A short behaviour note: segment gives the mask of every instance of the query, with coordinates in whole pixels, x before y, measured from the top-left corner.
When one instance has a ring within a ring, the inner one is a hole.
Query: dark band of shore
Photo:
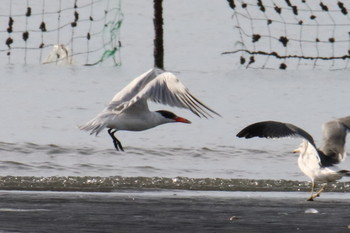
[[[232,179],[208,178],[198,178],[178,177],[174,178],[156,177],[123,177],[119,176],[105,177],[80,177],[76,176],[58,177],[44,177],[16,176],[4,176],[0,178],[0,190],[15,190],[38,191],[71,191],[94,192],[110,192],[120,190],[141,189],[163,189],[186,190],[211,191],[254,191],[295,192],[297,191],[306,192],[310,191],[310,182],[285,180],[272,180]],[[336,182],[327,186],[326,192],[350,192],[350,182]]]

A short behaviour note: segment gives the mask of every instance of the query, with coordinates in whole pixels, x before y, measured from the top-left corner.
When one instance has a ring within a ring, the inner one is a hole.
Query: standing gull
[[[238,133],[237,137],[243,138],[261,137],[270,138],[293,137],[300,137],[304,138],[300,146],[293,152],[300,153],[298,160],[298,166],[303,173],[310,178],[312,182],[311,195],[308,201],[313,201],[324,189],[328,183],[333,182],[340,179],[344,176],[350,176],[350,171],[346,170],[337,170],[333,165],[337,164],[345,159],[346,153],[344,150],[345,141],[348,130],[350,130],[350,116],[342,118],[328,122],[323,125],[323,145],[319,148],[317,148],[311,135],[302,129],[292,124],[273,121],[267,121],[259,122],[249,125]],[[325,184],[315,194],[314,192],[315,182],[319,182]]]
[[[199,117],[212,117],[209,112],[220,115],[202,103],[192,95],[189,91],[174,74],[157,68],[153,68],[135,79],[114,96],[112,100],[106,108],[94,118],[85,124],[79,127],[81,130],[85,130],[97,135],[105,128],[106,128],[113,141],[116,150],[120,150],[124,151],[122,144],[114,135],[118,130],[135,131],[140,131],[152,128],[162,124],[175,122],[188,123],[192,123],[188,120],[178,116],[171,112],[163,110],[153,111],[149,110],[147,101],[150,100],[157,103],[188,109]]]

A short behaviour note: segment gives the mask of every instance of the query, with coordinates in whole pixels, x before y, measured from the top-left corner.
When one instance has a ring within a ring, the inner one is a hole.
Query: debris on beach
[[[309,208],[305,210],[305,213],[308,214],[318,214],[319,212],[319,211],[313,208]]]

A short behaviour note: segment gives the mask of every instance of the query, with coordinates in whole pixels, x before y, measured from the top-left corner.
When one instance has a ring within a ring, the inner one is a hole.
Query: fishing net
[[[238,57],[236,65],[247,68],[295,69],[306,68],[346,69],[349,67],[350,49],[350,23],[349,12],[350,2],[329,0],[320,1],[294,0],[227,0],[233,12],[232,20],[233,20],[235,33],[234,44],[234,50],[225,52],[225,54],[233,54]]]
[[[120,0],[8,0],[3,0],[0,10],[0,61],[4,62],[13,63],[35,64],[42,63],[93,65],[108,61],[114,65],[120,65],[120,57],[118,56],[121,45],[119,38],[119,33],[123,18]]]

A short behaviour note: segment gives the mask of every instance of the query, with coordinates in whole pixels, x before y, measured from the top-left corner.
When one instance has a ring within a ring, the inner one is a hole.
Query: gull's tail
[[[91,131],[90,134],[94,134],[98,135],[103,129],[107,127],[108,124],[115,114],[110,112],[103,112],[85,124],[79,126],[79,129],[82,130]]]
[[[341,170],[337,172],[343,176],[350,176],[350,171],[348,170]]]

